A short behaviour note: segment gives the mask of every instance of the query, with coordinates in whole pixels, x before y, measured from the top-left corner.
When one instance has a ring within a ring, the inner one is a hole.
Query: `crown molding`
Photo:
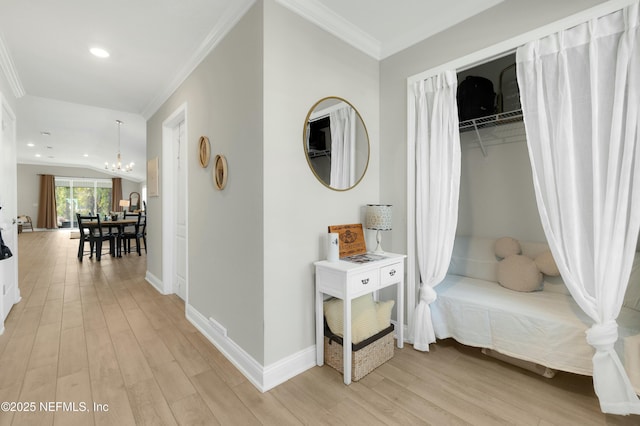
[[[14,66],[13,61],[1,35],[0,36],[0,67],[15,97],[20,98],[26,94],[16,70]]]
[[[370,35],[357,27],[316,0],[275,0],[276,2],[318,26],[375,59],[381,60],[381,43]]]
[[[166,88],[157,95],[143,110],[141,114],[147,121],[187,78],[206,57],[238,22],[242,18],[255,2],[255,0],[235,0],[229,3],[229,5],[216,25],[208,35],[182,69]]]

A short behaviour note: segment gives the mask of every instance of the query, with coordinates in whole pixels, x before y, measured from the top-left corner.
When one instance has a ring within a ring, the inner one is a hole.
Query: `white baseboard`
[[[316,347],[313,345],[267,366],[263,370],[263,378],[264,388],[263,392],[267,391],[308,370],[316,366]]]
[[[226,335],[222,333],[203,315],[187,303],[186,308],[186,318],[235,366],[239,369],[242,374],[261,392],[265,392],[290,379],[316,365],[315,354],[315,345],[305,349],[268,366],[264,367]]]
[[[169,294],[164,291],[164,288],[162,280],[161,280],[147,270],[146,272],[145,279],[148,283],[152,285],[159,293],[165,295]]]

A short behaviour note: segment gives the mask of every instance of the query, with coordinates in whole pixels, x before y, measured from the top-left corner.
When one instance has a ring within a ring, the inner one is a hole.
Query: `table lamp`
[[[124,209],[123,210],[125,213],[130,204],[129,200],[120,200],[119,202],[119,206]]]
[[[392,229],[392,205],[376,204],[369,204],[366,206],[365,223],[365,228],[377,231],[376,240],[377,242],[377,246],[374,253],[384,253],[381,246],[381,235],[380,231]]]

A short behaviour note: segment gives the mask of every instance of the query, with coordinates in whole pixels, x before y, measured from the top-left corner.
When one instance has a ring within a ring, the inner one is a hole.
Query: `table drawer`
[[[403,263],[397,263],[381,268],[380,271],[380,285],[383,286],[390,284],[397,283],[403,279]]]
[[[349,282],[348,284],[349,290],[349,294],[357,293],[363,291],[371,289],[375,289],[379,287],[379,279],[377,270],[373,270],[358,274],[357,274],[349,278]]]

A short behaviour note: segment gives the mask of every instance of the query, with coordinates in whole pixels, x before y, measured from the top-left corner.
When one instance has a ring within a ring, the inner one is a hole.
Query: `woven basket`
[[[379,366],[393,357],[394,353],[393,325],[364,341],[352,346],[352,364],[351,368],[352,376],[352,381],[358,381]],[[334,368],[341,373],[343,373],[343,352],[342,339],[325,330],[324,347],[324,351],[325,363]]]

